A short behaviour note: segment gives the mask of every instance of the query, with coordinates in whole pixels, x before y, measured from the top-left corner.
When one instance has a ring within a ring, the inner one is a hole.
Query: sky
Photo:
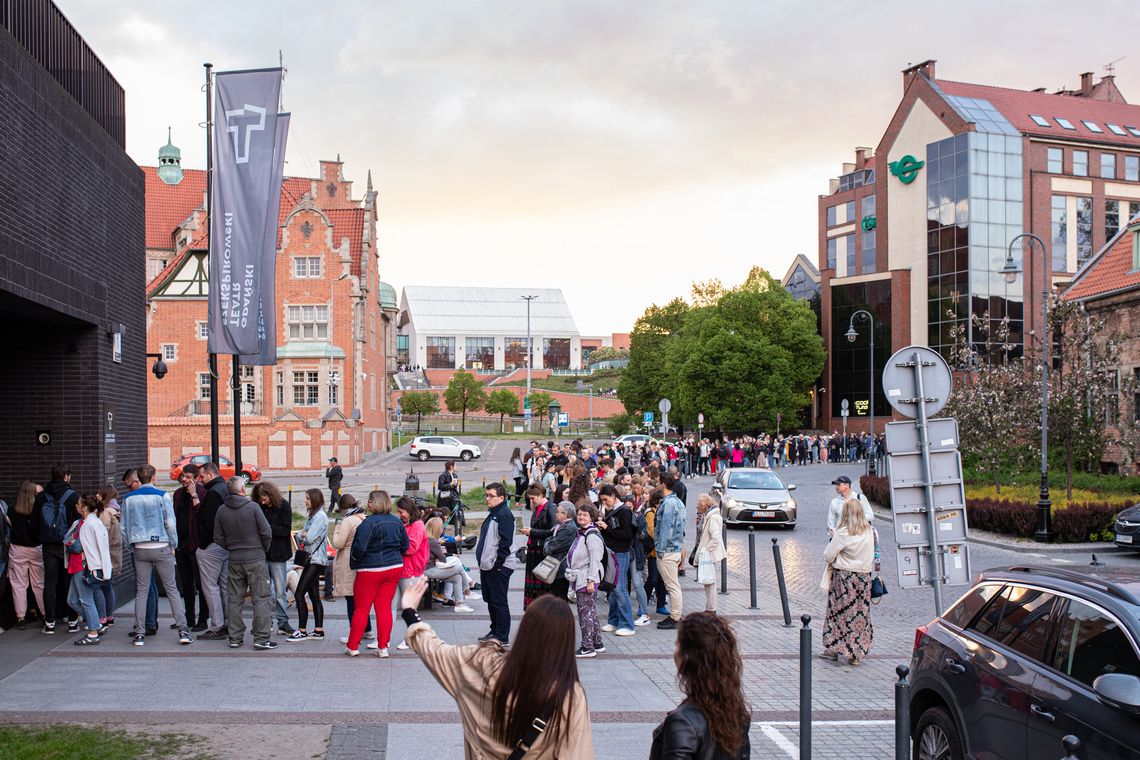
[[[1082,71],[1102,75],[1111,62],[1124,96],[1140,103],[1140,53],[1134,49],[1140,6],[1133,0],[1102,0],[1090,19],[1069,1],[916,3],[903,0],[792,2],[784,1],[455,0],[283,2],[194,0],[55,0],[127,92],[127,151],[138,164],[154,166],[169,125],[187,168],[205,168],[204,61],[224,71],[285,64],[284,106],[293,114],[285,170],[291,176],[317,176],[319,160],[340,157],[358,195],[370,170],[378,196],[380,276],[398,289],[411,284],[561,287],[583,335],[627,332],[648,305],[688,295],[691,281],[712,278],[738,284],[756,264],[780,279],[800,252],[817,261],[817,200],[858,146],[875,147],[901,96],[902,68],[934,58],[939,78],[1020,88],[1076,88]]]

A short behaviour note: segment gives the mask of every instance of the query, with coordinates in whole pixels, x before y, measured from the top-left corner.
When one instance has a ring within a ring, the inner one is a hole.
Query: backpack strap
[[[546,729],[550,715],[536,717],[511,754],[507,760],[521,760]]]

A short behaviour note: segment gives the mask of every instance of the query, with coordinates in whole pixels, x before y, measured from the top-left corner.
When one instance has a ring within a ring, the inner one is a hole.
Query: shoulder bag
[[[529,751],[533,745],[546,728],[550,715],[536,717],[507,760],[521,760]]]
[[[562,563],[559,559],[553,556],[546,556],[532,571],[534,576],[540,581],[545,584],[551,584],[558,576],[558,571]]]
[[[311,561],[311,553],[302,548],[305,544],[296,540],[296,537],[294,533],[294,542],[296,546],[296,550],[293,559],[293,565],[298,566],[303,568],[308,566]]]

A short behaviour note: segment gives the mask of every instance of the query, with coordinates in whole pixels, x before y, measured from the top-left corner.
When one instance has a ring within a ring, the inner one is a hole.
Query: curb
[[[1032,550],[1032,554],[1046,554],[1057,555],[1061,554],[1122,553],[1130,553],[1136,550],[1109,542],[1062,544],[1043,544],[1024,539],[1006,539],[992,533],[984,532],[979,536],[972,529],[968,536],[968,543],[1014,551]],[[893,513],[877,505],[872,506],[876,518],[893,524]]]

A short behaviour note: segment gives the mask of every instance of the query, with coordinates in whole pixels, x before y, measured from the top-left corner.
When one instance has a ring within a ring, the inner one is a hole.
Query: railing
[[[590,375],[592,370],[586,369],[581,369],[577,370],[569,369],[551,369],[550,371],[553,376],[577,376]]]
[[[192,399],[185,408],[186,416],[201,416],[210,414],[210,399]],[[241,402],[241,415],[246,416],[261,416],[263,412],[263,402],[259,400]],[[219,403],[219,415],[232,415],[231,401],[222,399]]]

